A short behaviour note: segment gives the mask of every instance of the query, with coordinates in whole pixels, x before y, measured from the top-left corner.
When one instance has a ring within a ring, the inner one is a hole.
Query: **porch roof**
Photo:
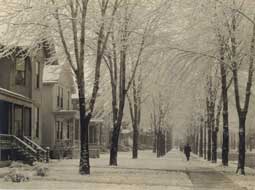
[[[15,104],[22,105],[28,107],[32,107],[32,100],[29,98],[18,93],[13,92],[6,89],[0,87],[0,100],[1,100]]]

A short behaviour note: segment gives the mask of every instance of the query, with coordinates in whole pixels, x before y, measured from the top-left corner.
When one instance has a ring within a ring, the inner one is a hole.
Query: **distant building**
[[[98,158],[100,156],[100,152],[103,150],[106,150],[106,143],[108,139],[108,135],[106,126],[104,123],[104,109],[100,107],[100,108],[95,107],[95,108],[92,119],[90,120],[89,129],[89,148],[90,154],[89,152],[90,157],[94,158]],[[77,93],[72,95],[72,104],[74,109],[78,111],[79,109],[79,99]]]
[[[125,146],[127,147],[131,147],[133,142],[132,139],[133,133],[131,129],[126,128],[122,126],[120,133],[119,140],[119,145]]]
[[[148,131],[140,130],[139,135],[139,149],[152,149],[153,147],[153,142],[154,138],[153,135],[154,137],[153,132],[155,131]]]
[[[119,136],[118,145],[118,151],[129,151],[131,149],[133,141],[132,140],[133,133],[131,129],[130,128],[129,123],[125,121],[122,121],[122,124]],[[109,147],[111,146],[112,130],[113,132],[112,122],[110,122],[109,130]]]

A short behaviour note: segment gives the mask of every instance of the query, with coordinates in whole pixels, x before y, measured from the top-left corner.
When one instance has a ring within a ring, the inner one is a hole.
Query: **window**
[[[79,138],[79,120],[76,119],[75,122],[75,140],[78,140]]]
[[[57,96],[57,105],[59,108],[60,104],[60,87],[58,85]]]
[[[94,144],[96,144],[97,143],[96,136],[97,135],[96,126],[94,125],[89,125],[89,143]]]
[[[63,139],[63,122],[59,122],[61,123],[60,132],[60,139]]]
[[[39,117],[40,115],[39,108],[35,108],[35,125],[36,131],[35,129],[36,133],[36,137],[39,138]]]
[[[40,87],[40,63],[37,61],[35,64],[36,69],[35,67],[36,71],[36,80],[35,87],[38,88]]]
[[[59,86],[58,85],[57,99],[57,105],[58,107],[63,108],[63,88]]]
[[[63,88],[61,88],[61,103],[60,107],[63,108]]]
[[[60,134],[59,130],[60,132],[60,122],[58,121],[56,121],[56,138],[59,139],[60,138],[59,134]]]
[[[63,139],[63,122],[57,121],[56,122],[56,137],[59,141],[59,139]]]
[[[68,110],[70,110],[70,92],[68,90]]]
[[[18,58],[16,59],[16,63],[15,67],[16,65],[15,81],[16,85],[25,85],[25,73],[26,69],[25,60],[22,58]]]
[[[67,139],[71,138],[70,137],[70,120],[68,120],[67,123]]]

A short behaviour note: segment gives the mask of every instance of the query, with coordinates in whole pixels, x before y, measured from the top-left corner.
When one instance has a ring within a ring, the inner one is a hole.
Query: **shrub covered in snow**
[[[9,167],[12,168],[20,168],[24,166],[25,165],[21,162],[13,161]]]
[[[34,167],[36,177],[37,176],[43,176],[41,177],[45,176],[48,176],[49,168],[43,165],[36,165],[38,166]]]
[[[25,170],[31,170],[31,166],[27,164],[25,164],[21,162],[17,161],[14,161],[10,163],[12,164],[8,167],[11,168],[17,168]]]
[[[30,176],[26,173],[28,172],[21,171],[17,169],[13,169],[5,176],[4,177],[4,181],[9,181],[18,183],[19,182],[25,182],[30,180]]]

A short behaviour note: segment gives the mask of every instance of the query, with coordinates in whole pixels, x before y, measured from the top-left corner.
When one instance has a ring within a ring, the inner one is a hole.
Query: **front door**
[[[15,105],[14,108],[14,120],[13,135],[20,137],[24,136],[23,135],[23,109],[21,106]]]
[[[24,123],[23,121],[24,125],[24,136],[31,137],[31,110],[30,108],[26,108],[25,106],[23,114]]]
[[[5,101],[0,100],[0,134],[8,134],[9,118],[9,103]]]

